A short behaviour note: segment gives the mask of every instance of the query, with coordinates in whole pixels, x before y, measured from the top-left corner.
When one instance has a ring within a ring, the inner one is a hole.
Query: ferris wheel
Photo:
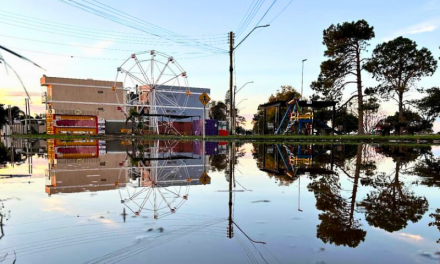
[[[116,84],[122,81],[124,90],[123,94],[115,93],[117,101],[120,106],[118,109],[123,112],[126,117],[130,116],[130,111],[135,111],[142,116],[143,120],[148,128],[158,134],[165,129],[160,129],[161,126],[165,126],[174,119],[185,115],[185,112],[191,92],[188,86],[187,74],[174,58],[163,53],[152,50],[135,53],[133,54],[117,68],[117,72],[115,84],[112,88],[116,92]]]
[[[188,200],[191,178],[186,163],[184,159],[172,159],[172,152],[164,151],[159,147],[159,142],[150,148],[149,159],[144,161],[140,160],[134,164],[128,160],[125,162],[124,166],[127,173],[119,173],[119,178],[118,182],[126,182],[125,187],[118,187],[121,203],[130,211],[138,217],[143,212],[152,213],[154,219],[161,218],[174,213]]]

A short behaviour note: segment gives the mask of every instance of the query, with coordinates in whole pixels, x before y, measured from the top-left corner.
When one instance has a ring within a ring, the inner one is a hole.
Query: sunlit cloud
[[[436,25],[424,24],[420,24],[422,25],[418,25],[408,28],[408,32],[407,30],[406,34],[416,34],[425,32],[429,32],[434,31],[437,27]]]
[[[386,36],[385,41],[389,41],[399,36],[404,36],[418,34],[430,32],[437,30],[440,24],[440,19],[436,18],[434,19],[433,19],[416,24],[403,29],[398,30],[387,37]]]
[[[398,233],[398,237],[399,236],[402,238],[414,241],[419,241],[423,240],[423,237],[419,235],[415,235],[406,233]]]

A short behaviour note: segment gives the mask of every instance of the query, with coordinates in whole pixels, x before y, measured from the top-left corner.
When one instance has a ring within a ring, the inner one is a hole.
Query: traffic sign
[[[201,183],[205,185],[209,183],[210,183],[211,178],[206,172],[206,170],[199,179]]]
[[[202,95],[200,95],[199,99],[204,106],[205,106],[209,103],[211,99],[207,93],[205,92],[204,91]]]

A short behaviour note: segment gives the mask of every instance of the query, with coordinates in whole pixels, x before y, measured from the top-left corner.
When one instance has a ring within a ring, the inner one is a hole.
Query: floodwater
[[[440,146],[279,144],[154,141],[44,141],[6,140],[0,154],[3,164],[0,168],[0,209],[3,224],[0,235],[0,263],[34,264],[119,263],[391,263],[440,263]]]

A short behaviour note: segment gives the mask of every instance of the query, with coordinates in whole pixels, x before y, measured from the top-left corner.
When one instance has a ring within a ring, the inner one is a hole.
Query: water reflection
[[[417,196],[403,181],[399,178],[403,168],[418,158],[421,154],[426,152],[427,148],[413,149],[415,148],[397,147],[383,148],[379,151],[394,160],[395,164],[395,169],[389,173],[379,173],[372,177],[365,183],[374,187],[374,191],[368,194],[364,200],[359,204],[365,208],[365,215],[367,222],[371,225],[385,230],[389,232],[393,232],[398,231],[406,227],[409,221],[415,223],[420,220],[429,208],[429,204],[426,198],[422,196]]]
[[[254,144],[255,152],[254,156],[261,171],[267,172],[270,177],[275,177],[280,181],[280,185],[289,185],[296,180],[300,181],[301,175],[307,175],[311,181],[307,187],[309,191],[314,193],[316,200],[316,208],[323,212],[319,214],[320,223],[317,227],[317,237],[325,243],[352,247],[356,247],[365,240],[367,232],[362,229],[361,218],[356,218],[355,213],[361,211],[365,212],[365,218],[369,225],[383,229],[389,232],[394,232],[404,229],[410,221],[414,223],[418,222],[428,210],[429,206],[428,200],[423,196],[416,195],[407,185],[417,183],[417,178],[410,183],[404,183],[399,177],[404,169],[406,174],[411,173],[422,177],[421,183],[430,186],[438,186],[439,168],[439,159],[432,156],[431,147],[413,147],[369,145],[324,145],[318,146],[310,144],[287,145],[279,144]],[[392,159],[395,165],[394,170],[387,172],[378,172],[376,163],[388,157]],[[358,190],[360,185],[373,188],[368,194],[358,203]],[[342,175],[350,182],[342,187]],[[430,216],[435,218],[437,213]]]
[[[219,263],[292,263],[291,255],[295,254],[299,263],[379,263],[428,263],[437,258],[436,251],[440,242],[440,199],[438,195],[440,158],[436,147],[429,147],[366,144],[356,145],[318,144],[252,144],[190,141],[184,142],[151,140],[117,141],[79,140],[73,141],[49,140],[44,142],[34,141],[16,141],[3,148],[1,175],[24,176],[23,169],[33,176],[27,179],[6,177],[0,181],[0,262],[12,263],[17,256],[18,263],[143,263],[148,256],[148,262]],[[73,250],[79,254],[60,262],[64,254]],[[37,181],[42,164],[46,169],[41,181]],[[195,257],[193,253],[194,247],[206,252]],[[151,249],[157,250],[160,254],[146,254]],[[49,251],[54,255],[53,260],[46,258]],[[386,244],[388,251],[376,250]],[[86,244],[91,244],[95,249],[92,253]],[[180,254],[168,254],[177,248]],[[10,209],[15,215],[10,219]]]

